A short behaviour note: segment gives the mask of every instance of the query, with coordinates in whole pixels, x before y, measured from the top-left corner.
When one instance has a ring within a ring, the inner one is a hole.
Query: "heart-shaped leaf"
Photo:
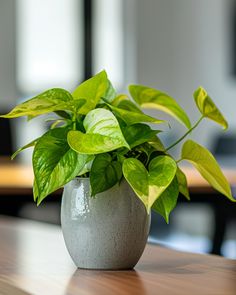
[[[190,197],[187,183],[187,179],[185,175],[182,170],[178,167],[177,170],[176,175],[178,182],[179,188],[179,192],[188,200],[190,200]]]
[[[68,142],[71,148],[79,153],[84,154],[96,154],[108,152],[121,147],[125,147],[130,148],[126,141],[122,133],[118,122],[115,116],[109,110],[98,108],[97,109],[90,111],[86,116],[84,120],[84,125],[86,132],[86,134],[79,131],[70,131],[68,134]]]
[[[46,133],[38,140],[34,150],[33,157],[33,166],[36,184],[35,185],[37,196],[37,203],[40,204],[43,199],[48,195],[54,191],[61,187],[74,178],[84,166],[87,160],[88,155],[81,155],[72,150],[67,143],[67,130],[64,128],[58,128],[50,130]]]
[[[116,107],[109,105],[108,105],[109,107],[115,114],[117,116],[121,119],[128,125],[132,125],[138,123],[146,122],[158,124],[165,123],[165,121],[163,120],[156,119],[143,113],[140,113],[136,111],[130,111]]]
[[[101,72],[89,79],[85,81],[76,88],[72,94],[73,98],[76,100],[81,99],[85,99],[85,104],[79,109],[78,113],[86,115],[90,110],[94,109],[100,100],[106,93],[107,90],[109,86],[109,81],[108,83],[107,75],[105,71],[101,71]]]
[[[227,197],[232,201],[236,201],[232,196],[230,186],[213,155],[204,147],[191,140],[187,140],[184,144],[182,148],[182,158],[188,161],[193,164],[203,177],[208,181],[211,186],[221,193]]]
[[[101,155],[97,155],[93,162],[90,173],[90,182],[92,190],[92,191],[91,195],[94,196],[98,193],[102,192],[112,187],[113,186],[118,182],[119,182],[122,176],[122,168],[121,164],[117,161],[112,161],[112,157],[108,154],[99,154]]]
[[[126,179],[136,194],[141,200],[144,204],[148,212],[149,204],[149,185],[148,172],[143,164],[138,160],[134,158],[128,158],[123,161],[123,167],[122,165],[123,174]]]
[[[194,93],[193,95],[195,100],[195,102],[199,110],[202,114],[203,116],[208,118],[223,126],[225,130],[226,128],[227,130],[228,124],[224,117],[219,110],[215,104],[207,93],[205,89],[201,87],[199,87]]]
[[[144,204],[148,213],[149,213],[151,208],[153,204],[160,196],[170,184],[173,180],[175,176],[176,172],[177,166],[175,162],[171,157],[167,156],[158,156],[151,161],[149,165],[149,171],[147,171],[144,165],[138,160],[134,158],[129,158],[124,160],[122,170],[123,168],[123,174],[126,179],[136,194]]]
[[[22,103],[17,106],[9,113],[5,115],[0,116],[4,118],[14,118],[24,116],[30,116],[31,119],[39,115],[56,111],[64,110],[68,110],[73,111],[74,108],[73,103],[73,98],[69,92],[63,89],[58,88],[54,88],[46,91],[27,101]]]
[[[122,128],[122,131],[127,142],[131,148],[146,142],[152,139],[156,134],[160,132],[159,130],[152,130],[148,125],[140,123],[139,123],[137,124],[136,124],[128,126]]]
[[[140,85],[130,85],[129,87],[129,91],[134,100],[143,108],[151,108],[160,110],[172,116],[187,127],[187,128],[191,128],[191,124],[189,119],[186,113],[185,112],[174,99],[167,94],[158,90],[144,86]]]
[[[152,209],[161,215],[162,215],[166,222],[167,223],[169,223],[169,215],[171,212],[175,207],[176,206],[179,193],[178,184],[176,177],[175,176],[173,180],[171,183],[167,188],[154,203],[152,207]]]

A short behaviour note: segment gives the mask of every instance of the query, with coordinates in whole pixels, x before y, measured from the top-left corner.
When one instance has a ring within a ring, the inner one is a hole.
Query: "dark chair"
[[[213,148],[213,152],[217,158],[218,155],[219,156],[227,157],[230,156],[235,156],[236,158],[236,134],[232,134],[228,135],[225,135],[217,136],[214,143]]]
[[[211,254],[221,254],[221,250],[224,239],[226,233],[227,227],[231,219],[236,217],[236,207],[232,204],[226,203],[223,205],[216,202],[213,206],[214,211],[215,227],[213,235],[213,240]],[[232,168],[236,169],[236,134],[229,134],[225,135],[216,136],[213,145],[212,151],[214,155],[222,167],[228,168]],[[235,195],[235,188],[232,188],[233,195]]]
[[[0,156],[9,156],[13,153],[12,138],[11,125],[10,121],[6,119],[0,118],[0,131],[1,137],[0,152]]]

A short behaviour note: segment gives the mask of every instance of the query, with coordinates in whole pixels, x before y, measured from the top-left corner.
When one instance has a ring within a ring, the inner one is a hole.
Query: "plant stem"
[[[167,148],[166,149],[165,151],[167,151],[174,147],[176,145],[180,142],[189,134],[197,127],[204,117],[205,116],[201,116],[199,120],[194,124],[196,125],[194,125],[181,137],[175,142]]]
[[[76,130],[76,125],[77,113],[75,112],[74,111],[72,120],[73,124],[73,130]]]

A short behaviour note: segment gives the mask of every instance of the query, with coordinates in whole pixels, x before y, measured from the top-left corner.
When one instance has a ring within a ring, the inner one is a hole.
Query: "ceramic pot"
[[[112,270],[125,269],[131,269],[136,265],[142,254],[146,244],[150,226],[150,215],[147,214],[144,206],[132,190],[125,180],[105,192],[97,194],[95,198],[90,198],[90,183],[88,178],[76,178],[67,184],[64,189],[63,194],[61,212],[61,221],[63,234],[67,248],[76,266],[80,268],[97,269],[108,269]]]

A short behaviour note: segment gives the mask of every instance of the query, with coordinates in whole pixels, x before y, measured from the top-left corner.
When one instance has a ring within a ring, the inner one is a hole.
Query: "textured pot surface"
[[[61,216],[62,230],[67,248],[76,266],[80,268],[101,269],[129,269],[135,266],[142,254],[146,244],[150,226],[150,215],[147,215],[145,208],[141,202],[136,196],[126,181],[122,181],[120,185],[116,185],[103,193],[97,194],[95,198],[90,198],[90,186],[89,179],[84,179],[76,178],[65,186],[62,199]]]

